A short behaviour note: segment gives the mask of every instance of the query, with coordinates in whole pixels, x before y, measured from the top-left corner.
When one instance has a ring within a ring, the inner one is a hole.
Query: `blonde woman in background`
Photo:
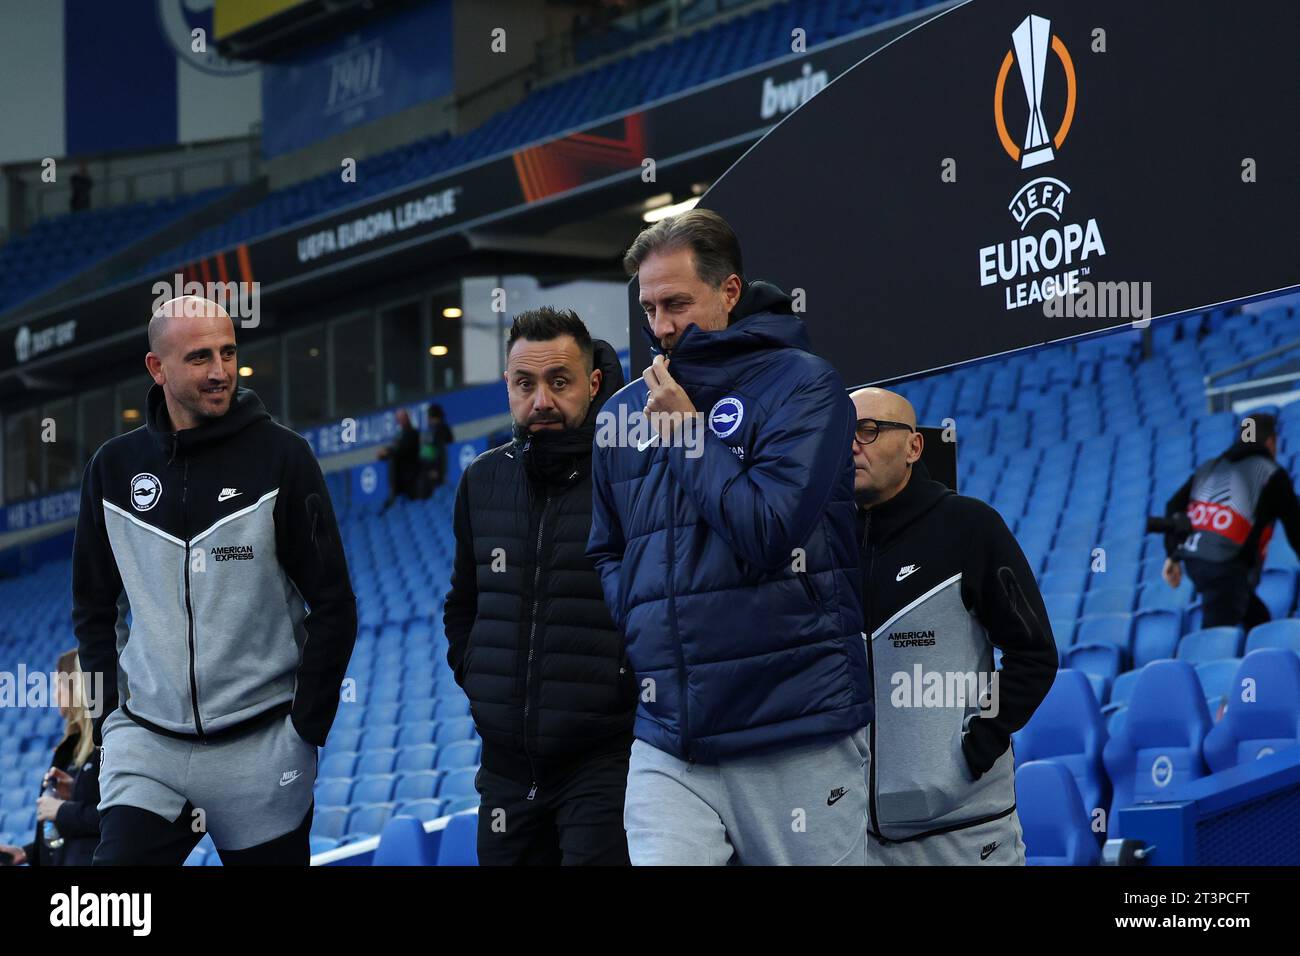
[[[0,845],[0,851],[11,854],[15,865],[89,866],[99,839],[99,752],[92,740],[92,724],[82,686],[82,674],[75,649],[61,654],[56,668],[60,676],[56,692],[59,711],[65,722],[64,737],[55,748],[52,764],[43,781],[42,792],[37,801],[36,839],[24,847]],[[47,820],[54,822],[58,837],[47,844],[43,831]]]

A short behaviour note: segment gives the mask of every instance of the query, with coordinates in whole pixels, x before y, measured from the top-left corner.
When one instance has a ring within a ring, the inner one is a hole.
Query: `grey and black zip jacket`
[[[356,637],[356,607],[337,524],[318,463],[304,438],[274,422],[251,389],[237,388],[228,414],[190,429],[173,432],[160,386],[148,392],[146,424],[100,446],[85,469],[73,557],[73,619],[82,670],[103,675],[103,711],[94,721],[95,742],[100,744],[103,719],[119,706],[136,723],[168,736],[204,739],[228,736],[289,712],[301,738],[322,747],[337,710],[339,693]]]
[[[876,698],[875,719],[870,729],[870,829],[877,839],[902,842],[977,825],[1015,813],[1014,764],[1010,736],[1027,722],[1056,679],[1057,651],[1042,598],[1023,553],[999,514],[985,503],[955,493],[934,481],[919,462],[904,490],[884,504],[859,513],[865,605],[864,626]],[[995,683],[994,646],[1004,652]],[[981,707],[980,694],[991,692],[989,704]]]

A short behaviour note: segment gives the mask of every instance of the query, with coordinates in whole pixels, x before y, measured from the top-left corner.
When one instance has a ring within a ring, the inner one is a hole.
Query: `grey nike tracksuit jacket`
[[[919,463],[904,490],[884,504],[859,514],[864,579],[865,621],[877,706],[870,734],[869,806],[872,838],[888,843],[918,840],[941,833],[980,826],[1015,813],[1014,760],[1009,737],[1026,723],[1055,680],[1057,652],[1041,596],[1024,556],[998,513],[982,502],[958,495],[930,478]],[[993,647],[1003,649],[1001,669],[994,672]],[[989,692],[989,705],[981,706],[979,695]]]
[[[237,388],[228,413],[191,429],[172,431],[161,389],[155,384],[148,393],[146,425],[105,442],[86,467],[73,554],[73,620],[83,672],[103,674],[104,702],[94,725],[95,743],[102,743],[102,722],[117,706],[135,722],[160,734],[188,739],[215,739],[288,714],[303,740],[322,747],[337,710],[339,693],[356,635],[356,608],[338,528],[318,463],[305,439],[273,421],[251,389]]]

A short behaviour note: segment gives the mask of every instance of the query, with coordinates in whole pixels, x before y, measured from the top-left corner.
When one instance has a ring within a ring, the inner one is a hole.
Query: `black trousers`
[[[1237,561],[1212,562],[1203,559],[1187,557],[1183,560],[1186,570],[1202,599],[1202,627],[1239,626],[1248,630],[1256,625],[1271,620],[1271,615],[1267,607],[1253,591],[1258,579],[1258,569],[1249,569]]]
[[[92,866],[127,865],[162,866],[180,866],[202,838],[202,833],[193,831],[191,824],[194,809],[188,801],[175,821],[169,821],[160,815],[134,806],[115,805],[102,812],[100,843],[94,854]],[[310,860],[310,832],[314,808],[313,803],[297,828],[262,844],[238,850],[217,850],[224,866],[254,865],[307,866]]]
[[[630,865],[623,815],[629,757],[628,751],[586,760],[571,773],[555,782],[539,786],[531,800],[527,798],[531,786],[480,769],[474,781],[481,797],[477,843],[480,866]]]

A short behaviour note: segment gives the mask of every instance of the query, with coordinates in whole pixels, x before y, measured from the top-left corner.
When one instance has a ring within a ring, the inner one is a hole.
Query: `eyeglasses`
[[[910,425],[905,423],[867,418],[857,420],[855,432],[855,440],[864,445],[869,445],[875,441],[882,430],[891,429],[904,429],[910,432],[916,430]]]

